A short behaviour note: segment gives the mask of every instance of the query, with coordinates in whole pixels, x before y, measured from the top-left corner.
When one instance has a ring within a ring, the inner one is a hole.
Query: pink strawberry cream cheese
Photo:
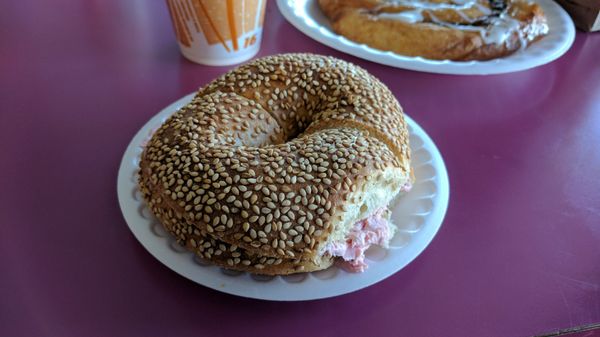
[[[386,247],[394,233],[394,229],[387,219],[383,218],[383,215],[387,210],[386,206],[377,210],[367,218],[355,223],[349,234],[347,236],[345,241],[340,241],[332,242],[325,248],[325,252],[333,256],[340,257],[344,260],[338,260],[337,265],[346,270],[352,272],[363,272],[368,266],[365,261],[365,251],[372,245],[378,245]]]

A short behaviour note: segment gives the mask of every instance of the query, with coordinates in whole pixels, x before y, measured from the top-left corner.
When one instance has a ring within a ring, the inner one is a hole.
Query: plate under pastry
[[[329,21],[321,11],[316,0],[277,0],[278,7],[285,18],[294,26],[309,37],[330,47],[357,57],[378,63],[399,68],[424,72],[446,74],[473,75],[499,74],[525,70],[546,64],[555,60],[564,54],[572,46],[575,36],[575,31],[573,22],[569,15],[557,4],[552,0],[535,0],[543,9],[547,18],[549,29],[548,35],[524,49],[516,52],[508,56],[487,61],[468,61],[464,62],[445,60],[441,61],[400,55],[393,52],[376,49],[350,40],[334,32],[331,28]]]

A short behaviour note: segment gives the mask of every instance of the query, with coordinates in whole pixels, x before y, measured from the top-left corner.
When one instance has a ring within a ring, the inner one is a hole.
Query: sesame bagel
[[[337,259],[326,248],[334,242],[343,242],[355,224],[385,206],[411,182],[407,126],[400,106],[385,85],[361,68],[335,58],[306,54],[285,54],[258,59],[229,72],[199,90],[191,102],[175,113],[154,133],[144,149],[140,163],[140,188],[150,209],[163,225],[178,241],[207,262],[228,268],[262,274],[286,274],[327,268]]]

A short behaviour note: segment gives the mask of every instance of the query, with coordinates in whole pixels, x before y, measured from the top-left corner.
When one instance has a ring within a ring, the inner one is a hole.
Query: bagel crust
[[[325,269],[335,260],[323,252],[325,245],[334,237],[343,236],[348,217],[352,205],[364,202],[367,186],[385,186],[387,192],[367,208],[381,207],[410,182],[410,157],[407,128],[400,105],[386,87],[363,69],[335,58],[306,54],[287,54],[258,59],[229,72],[199,90],[193,100],[170,117],[152,136],[145,148],[140,163],[139,186],[151,211],[178,241],[210,263],[232,269],[264,274],[282,274]]]
[[[324,14],[328,17],[335,32],[356,42],[366,44],[374,48],[414,57],[420,56],[428,59],[464,61],[493,59],[509,55],[546,35],[549,29],[542,9],[538,4],[524,0],[318,0],[319,5]]]

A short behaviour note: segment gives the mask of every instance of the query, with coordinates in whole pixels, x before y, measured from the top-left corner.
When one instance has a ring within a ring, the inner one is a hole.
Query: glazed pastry
[[[386,207],[395,196],[411,187],[410,155],[407,126],[400,105],[385,85],[361,68],[335,58],[306,54],[287,54],[255,60],[225,74],[200,90],[191,102],[171,116],[153,135],[147,144],[141,158],[139,184],[149,208],[171,234],[182,244],[206,261],[226,268],[262,274],[286,274],[324,269],[339,261],[342,266],[353,271],[365,270],[364,251],[372,244],[386,246],[396,228],[388,221],[390,213]]]
[[[334,31],[356,42],[366,44],[374,48],[393,52],[407,56],[419,56],[427,59],[465,61],[474,60],[487,60],[508,55],[527,46],[547,34],[549,29],[542,9],[538,4],[524,0],[318,0],[321,9],[330,20]]]

